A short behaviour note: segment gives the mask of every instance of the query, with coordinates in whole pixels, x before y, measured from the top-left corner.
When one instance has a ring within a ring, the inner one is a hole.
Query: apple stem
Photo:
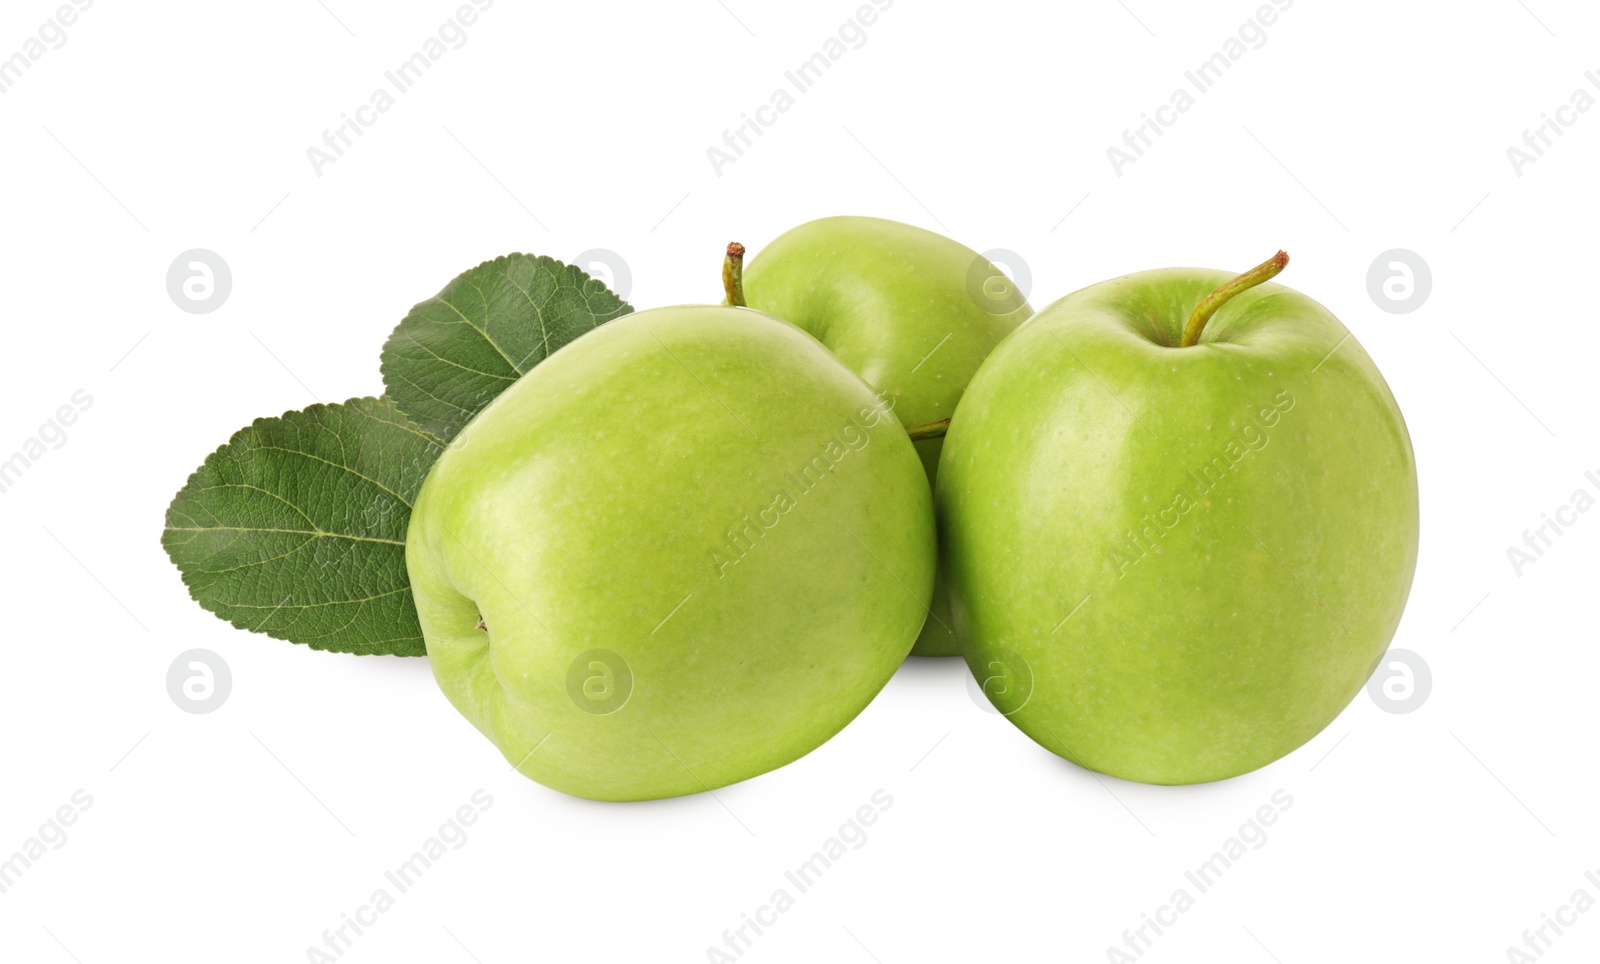
[[[914,427],[908,430],[908,435],[913,442],[944,437],[951,421],[950,417]]]
[[[1198,303],[1184,326],[1180,346],[1191,347],[1198,344],[1203,329],[1214,313],[1224,304],[1239,293],[1273,278],[1287,266],[1290,257],[1280,249],[1273,257],[1219,287]]]
[[[727,248],[722,271],[723,284],[728,305],[742,307],[747,307],[744,295],[742,273],[742,263],[746,248],[740,242],[730,242]]]

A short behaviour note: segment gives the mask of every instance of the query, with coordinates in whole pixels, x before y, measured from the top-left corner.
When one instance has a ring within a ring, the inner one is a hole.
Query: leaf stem
[[[745,248],[740,242],[730,242],[727,248],[722,271],[723,284],[728,305],[742,307],[747,307],[743,290],[742,267]]]
[[[1280,249],[1273,257],[1224,284],[1201,300],[1194,309],[1183,329],[1180,347],[1191,347],[1198,344],[1202,332],[1207,322],[1218,309],[1237,294],[1271,279],[1281,272],[1288,263],[1290,257]]]

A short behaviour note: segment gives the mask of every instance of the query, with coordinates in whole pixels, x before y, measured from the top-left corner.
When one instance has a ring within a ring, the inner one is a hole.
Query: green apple
[[[1413,451],[1400,409],[1373,361],[1335,316],[1307,296],[1265,281],[1288,261],[1280,255],[1238,279],[1203,268],[1147,271],[1087,287],[1045,308],[992,354],[969,386],[946,436],[937,499],[957,631],[966,634],[968,663],[998,708],[1043,747],[1092,770],[1143,783],[1184,784],[1223,779],[1259,768],[1295,750],[1324,728],[1358,693],[1395,632],[1411,585],[1418,547],[1418,497]]]
[[[808,222],[781,235],[752,259],[742,277],[744,303],[796,325],[815,336],[845,364],[887,397],[907,430],[949,418],[976,369],[994,347],[1032,313],[1015,284],[978,252],[936,233],[894,221],[865,217],[833,217]],[[926,656],[959,654],[944,590],[936,586],[931,612],[912,654]],[[931,485],[936,473],[942,440],[933,437],[916,444]]]
[[[412,513],[405,554],[432,669],[447,698],[527,777],[569,794],[601,800],[647,800],[716,788],[785,765],[822,744],[866,707],[904,660],[924,619],[936,560],[931,494],[908,434],[861,380],[796,328],[745,308],[690,306],[642,311],[609,323],[564,347],[501,394],[455,439],[427,476]]]

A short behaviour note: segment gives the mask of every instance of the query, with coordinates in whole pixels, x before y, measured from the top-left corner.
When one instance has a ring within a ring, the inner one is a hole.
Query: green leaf
[[[169,507],[162,542],[196,602],[234,625],[321,650],[366,654],[422,655],[425,651],[405,567],[404,540],[412,503],[442,445],[407,422],[387,398],[354,398],[340,405],[317,405],[276,418],[260,418],[207,458]]]
[[[435,438],[448,442],[490,401],[547,356],[585,332],[633,310],[602,283],[577,268],[547,257],[513,254],[484,263],[452,280],[438,295],[415,306],[394,331],[382,350],[381,369],[387,395],[407,418]]]
[[[389,393],[258,420],[208,458],[169,507],[162,542],[196,601],[232,624],[318,649],[365,654],[423,655],[425,649],[405,569],[404,539],[414,498],[445,444],[493,398],[555,350],[596,326],[632,311],[631,307],[581,270],[546,257],[513,254],[478,266],[455,279],[438,296],[414,307],[383,347],[381,367]]]

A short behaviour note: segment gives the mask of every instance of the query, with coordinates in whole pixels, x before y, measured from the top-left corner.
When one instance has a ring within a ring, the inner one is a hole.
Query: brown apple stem
[[[908,430],[908,435],[913,442],[944,437],[950,424],[950,418],[946,418],[914,427]]]
[[[742,265],[745,249],[740,242],[730,242],[727,248],[722,273],[727,305],[747,307],[743,290]]]
[[[1198,344],[1203,329],[1214,313],[1224,304],[1239,293],[1271,279],[1281,272],[1288,263],[1290,257],[1280,249],[1273,257],[1222,285],[1199,302],[1188,319],[1182,331],[1181,347],[1190,347]]]

